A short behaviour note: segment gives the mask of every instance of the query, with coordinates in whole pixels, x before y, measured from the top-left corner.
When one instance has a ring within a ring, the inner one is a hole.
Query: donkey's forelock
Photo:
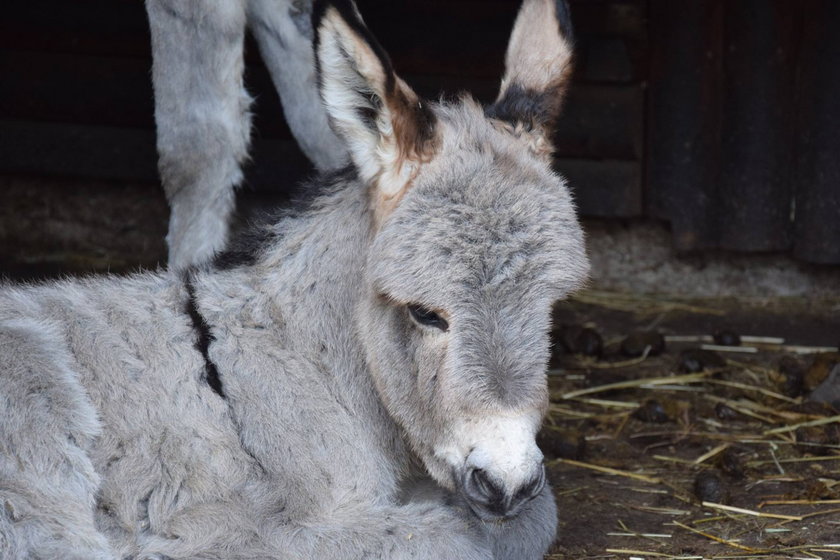
[[[455,104],[437,106],[441,131],[441,146],[435,159],[426,165],[398,207],[384,224],[371,249],[371,273],[379,288],[398,300],[426,297],[443,307],[465,299],[480,291],[505,299],[529,297],[544,299],[559,299],[581,285],[589,273],[582,232],[576,218],[574,204],[563,180],[543,163],[526,152],[514,137],[493,128],[475,102],[467,99]]]

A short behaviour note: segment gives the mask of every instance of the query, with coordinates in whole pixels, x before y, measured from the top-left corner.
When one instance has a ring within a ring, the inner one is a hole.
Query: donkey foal
[[[158,273],[64,281],[36,286],[3,287],[0,301],[0,557],[87,559],[148,558],[395,559],[540,559],[555,536],[555,506],[534,438],[547,404],[546,368],[551,304],[581,284],[588,269],[581,233],[565,183],[550,170],[548,134],[569,74],[568,18],[563,2],[526,0],[514,25],[499,99],[484,110],[468,96],[446,104],[422,101],[397,75],[349,1],[321,5],[314,17],[321,94],[331,123],[351,154],[352,168],[318,180],[322,193],[309,207],[259,230],[256,245],[186,276]]]

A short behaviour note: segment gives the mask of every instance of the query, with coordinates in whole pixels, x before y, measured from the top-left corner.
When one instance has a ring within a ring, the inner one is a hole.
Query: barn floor
[[[840,354],[829,352],[840,343],[840,301],[817,302],[792,299],[744,303],[744,299],[682,302],[591,292],[555,310],[555,351],[550,372],[551,409],[540,438],[557,498],[560,522],[558,539],[547,559],[709,558],[840,558],[840,412],[825,404],[809,402],[834,365],[840,362]],[[692,335],[709,335],[722,329],[745,335],[781,338],[785,341],[741,342],[757,352],[720,351],[681,358],[681,351],[706,343],[703,339],[691,340]],[[621,342],[629,332],[640,329],[666,334],[666,347],[662,355],[630,358],[620,353]],[[583,326],[594,327],[604,338],[604,353],[599,359],[571,353],[581,345],[595,347],[593,340],[579,333]]]

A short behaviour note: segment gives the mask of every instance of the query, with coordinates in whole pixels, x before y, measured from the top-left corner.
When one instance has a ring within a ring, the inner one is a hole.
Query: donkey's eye
[[[408,307],[409,314],[415,322],[421,325],[440,329],[442,331],[448,331],[448,322],[438,314],[431,310],[420,305],[414,304],[409,304]]]

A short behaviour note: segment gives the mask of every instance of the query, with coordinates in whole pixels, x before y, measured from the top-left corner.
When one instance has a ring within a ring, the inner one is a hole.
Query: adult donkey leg
[[[245,25],[245,0],[228,0],[217,2],[198,0],[147,0],[146,5],[151,31],[159,171],[172,210],[167,238],[170,268],[182,268],[208,260],[226,244],[230,218],[235,202],[234,189],[242,180],[241,163],[247,156],[250,131],[249,97],[243,86],[243,45]]]
[[[249,0],[247,10],[248,24],[259,45],[261,54],[281,99],[286,120],[300,147],[317,168],[322,171],[336,169],[348,163],[348,155],[343,143],[334,133],[328,123],[327,115],[319,95],[313,48],[314,33],[311,20],[312,0]]]
[[[70,357],[59,342],[64,338],[48,326],[33,322],[14,321],[0,325],[0,473],[0,558],[58,558],[70,560],[103,560],[115,558],[104,536],[97,530],[94,519],[95,495],[100,480],[87,455],[100,429],[95,411],[70,366]]]

